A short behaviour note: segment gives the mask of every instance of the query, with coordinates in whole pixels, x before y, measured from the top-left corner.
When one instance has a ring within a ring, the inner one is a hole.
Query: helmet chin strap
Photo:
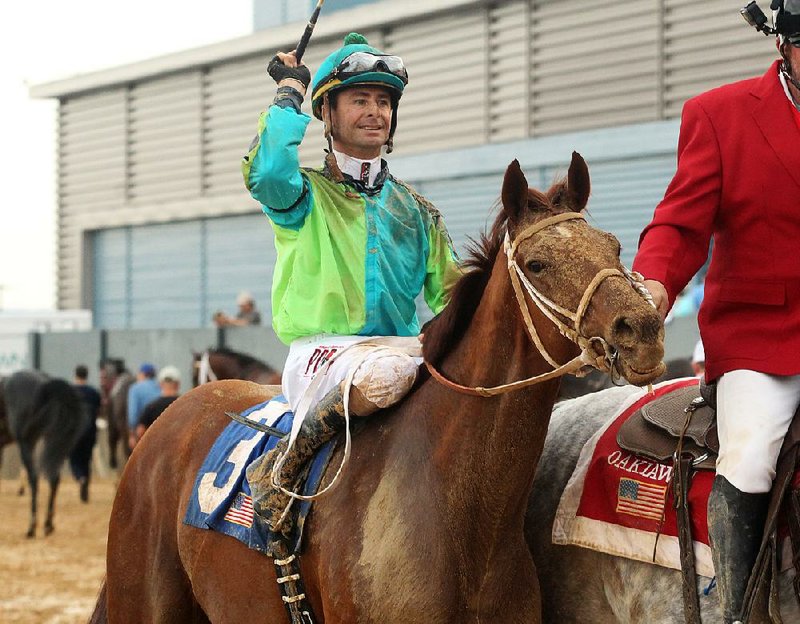
[[[326,92],[323,96],[322,113],[322,118],[324,126],[324,135],[327,141],[328,149],[325,158],[326,165],[334,181],[339,182],[344,181],[344,177],[339,167],[333,150],[332,141],[332,123],[330,109],[329,95]]]
[[[785,51],[786,46],[790,45],[787,39],[783,38],[782,39],[779,50],[783,61],[780,70],[786,79],[788,81],[800,92],[800,81],[793,76],[793,68],[789,59]]]

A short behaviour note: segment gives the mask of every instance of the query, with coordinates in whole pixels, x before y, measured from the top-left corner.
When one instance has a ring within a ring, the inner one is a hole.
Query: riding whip
[[[324,3],[324,0],[318,0],[317,4],[311,16],[303,34],[295,50],[295,56],[298,64],[300,63],[310,39],[322,7]]]

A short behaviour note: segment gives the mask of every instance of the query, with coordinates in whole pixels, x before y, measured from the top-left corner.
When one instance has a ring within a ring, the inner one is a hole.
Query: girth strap
[[[688,496],[694,457],[688,453],[682,453],[674,460],[673,491],[673,505],[676,512],[682,577],[682,591],[685,620],[687,624],[701,624],[699,597],[697,590],[697,582],[691,525],[691,515],[688,500]]]
[[[316,624],[312,608],[307,599],[300,572],[299,559],[296,554],[290,554],[288,546],[284,540],[277,540],[274,545],[272,552],[273,560],[282,601],[286,609],[291,624]]]

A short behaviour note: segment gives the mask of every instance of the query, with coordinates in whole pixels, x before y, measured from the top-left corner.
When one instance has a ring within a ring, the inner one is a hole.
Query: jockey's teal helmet
[[[343,46],[332,53],[320,64],[312,83],[312,110],[317,119],[322,119],[322,107],[324,96],[340,89],[357,85],[369,85],[386,87],[392,95],[393,107],[397,109],[397,104],[408,81],[407,73],[400,57],[388,55],[369,45],[366,38],[357,33],[350,33],[345,37]]]

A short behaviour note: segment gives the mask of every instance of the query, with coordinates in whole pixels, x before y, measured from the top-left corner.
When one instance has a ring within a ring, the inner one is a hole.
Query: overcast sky
[[[252,0],[139,0],[125,3],[94,0],[41,0],[34,2],[8,0],[0,4],[0,169],[0,310],[53,308],[55,304],[55,197],[56,102],[31,100],[28,95],[28,86],[246,35],[252,31]]]

